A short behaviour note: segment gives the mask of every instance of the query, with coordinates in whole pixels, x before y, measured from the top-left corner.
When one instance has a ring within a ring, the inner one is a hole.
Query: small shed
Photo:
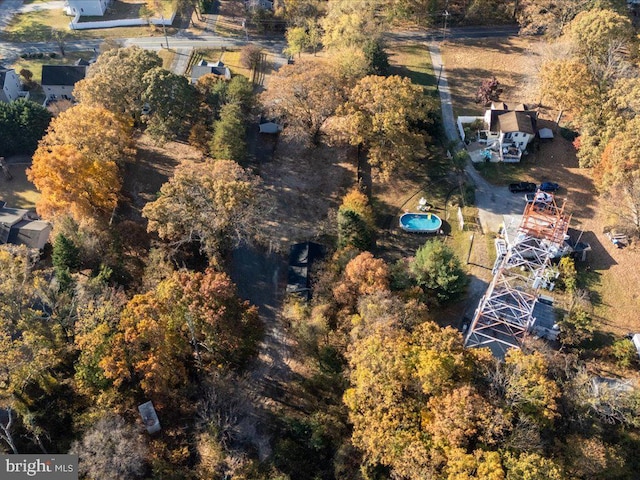
[[[541,128],[538,132],[540,139],[545,140],[550,140],[554,138],[554,136],[553,131],[549,128]]]
[[[161,427],[156,411],[151,400],[145,403],[138,406],[138,409],[141,416],[143,422],[148,432],[148,433],[152,434],[160,431]]]
[[[282,131],[283,127],[280,125],[274,122],[267,122],[259,125],[260,131],[260,133],[271,134],[276,134]]]

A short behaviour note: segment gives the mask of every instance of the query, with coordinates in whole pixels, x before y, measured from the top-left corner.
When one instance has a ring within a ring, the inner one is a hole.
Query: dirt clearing
[[[540,40],[528,37],[511,37],[507,38],[493,38],[466,40],[445,43],[441,49],[452,95],[454,115],[481,115],[484,107],[475,102],[475,94],[482,81],[495,76],[504,90],[500,98],[513,103],[536,103],[540,100],[537,91],[537,73],[541,59],[540,52]]]

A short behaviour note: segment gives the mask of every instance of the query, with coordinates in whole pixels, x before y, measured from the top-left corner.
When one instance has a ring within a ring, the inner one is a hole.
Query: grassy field
[[[69,24],[71,17],[65,15],[63,10],[43,10],[39,11],[22,13],[14,16],[9,24],[4,31],[0,32],[0,36],[3,40],[17,42],[46,42],[51,41],[51,33],[52,29],[56,29],[66,31],[69,29]],[[70,32],[70,36],[77,36],[77,34]]]
[[[27,12],[15,15],[4,31],[0,31],[0,39],[13,42],[50,42],[52,29],[66,31],[68,40],[88,38],[120,38],[163,35],[161,27],[140,26],[134,27],[120,27],[104,29],[78,30],[70,31],[69,24],[72,18],[66,15],[63,10],[43,10],[35,12]],[[167,27],[167,35],[174,35],[178,29]],[[91,18],[97,20],[107,20],[108,16]]]
[[[42,68],[43,65],[74,65],[77,60],[81,58],[85,60],[91,59],[94,55],[93,51],[67,52],[65,57],[61,57],[58,53],[54,59],[47,55],[43,58],[19,58],[11,67],[15,69],[16,72],[20,72],[23,69],[29,69],[33,74],[33,80],[39,83],[41,82]]]
[[[500,38],[451,42],[446,42],[441,49],[452,97],[454,115],[476,115],[482,112],[483,106],[476,103],[475,94],[482,81],[495,76],[504,90],[501,99],[514,103],[537,103],[539,99],[537,84],[537,72],[541,59],[539,52],[539,40],[531,37],[512,37],[504,39]]]
[[[31,209],[35,209],[35,204],[40,196],[32,183],[27,180],[26,175],[27,164],[19,164],[17,165],[9,164],[9,170],[13,177],[13,180],[7,180],[3,177],[0,177],[0,200],[4,201],[10,207]]]
[[[413,83],[424,86],[426,91],[434,92],[436,88],[436,79],[428,50],[425,44],[392,44],[387,47],[392,74],[409,77]]]
[[[157,52],[163,62],[163,65],[162,65],[164,69],[171,70],[172,65],[174,61],[177,52],[165,49],[161,49],[161,50]]]

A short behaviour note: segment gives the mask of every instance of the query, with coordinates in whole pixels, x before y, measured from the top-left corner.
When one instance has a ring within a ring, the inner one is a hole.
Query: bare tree
[[[1,411],[6,414],[6,420],[4,417],[0,423],[0,439],[4,440],[9,446],[14,454],[18,454],[18,451],[15,445],[12,434],[11,430],[13,425],[13,410],[9,407]]]
[[[126,423],[124,419],[118,416],[105,416],[87,431],[81,440],[72,443],[71,452],[79,455],[79,473],[95,480],[130,480],[138,477],[144,472],[147,447],[143,439],[136,428]]]
[[[65,57],[65,41],[67,36],[67,32],[63,30],[52,28],[51,36],[53,41],[57,43],[61,56]]]

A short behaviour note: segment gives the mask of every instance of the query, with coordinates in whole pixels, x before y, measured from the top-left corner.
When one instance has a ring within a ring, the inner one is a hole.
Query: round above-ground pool
[[[434,233],[438,231],[442,225],[442,220],[436,215],[432,213],[407,213],[400,215],[399,224],[402,229],[409,232],[422,233]]]

